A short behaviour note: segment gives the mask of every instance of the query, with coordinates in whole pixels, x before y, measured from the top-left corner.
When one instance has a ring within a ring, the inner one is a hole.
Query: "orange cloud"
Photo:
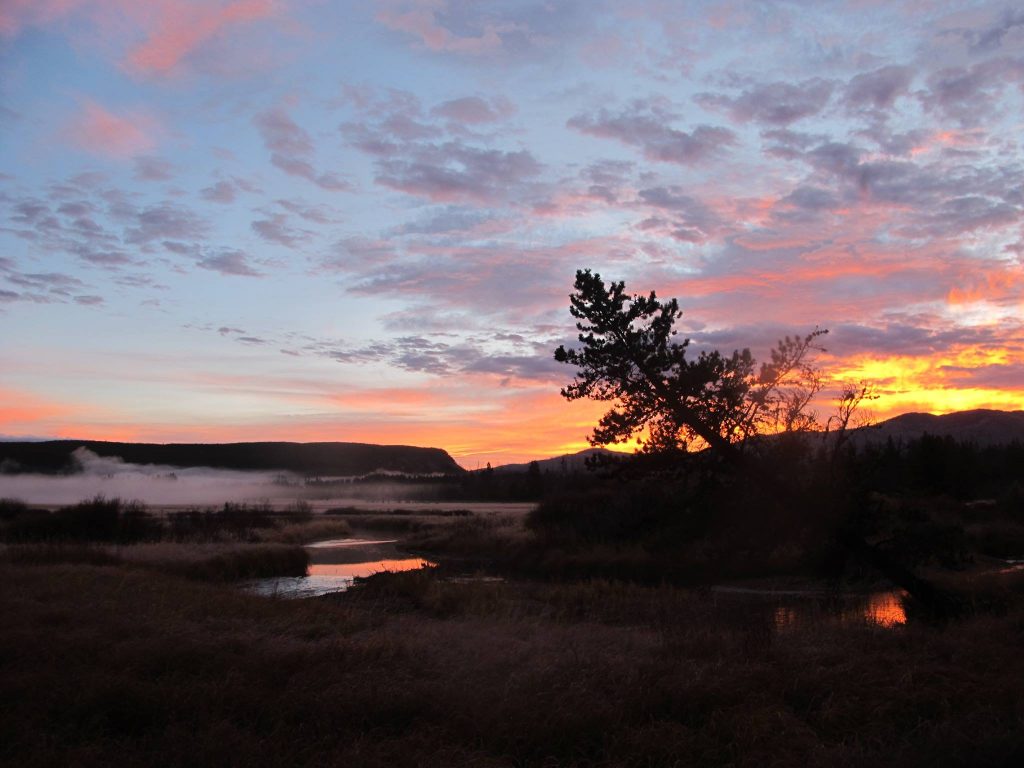
[[[1020,353],[1013,349],[983,349],[964,347],[947,353],[928,356],[893,355],[889,356],[864,355],[850,360],[837,361],[826,369],[833,381],[864,381],[874,383],[880,396],[871,406],[878,418],[888,418],[911,410],[938,414],[978,408],[989,408],[1007,410],[1024,410],[1024,381],[1012,388],[971,384],[963,379],[964,373],[993,367],[1013,365],[1020,360]]]
[[[526,390],[494,391],[474,402],[469,391],[407,388],[357,389],[341,394],[305,392],[276,393],[291,402],[320,403],[317,409],[287,416],[277,407],[272,416],[257,406],[250,416],[236,412],[226,417],[201,420],[193,413],[186,421],[149,423],[139,414],[98,412],[45,401],[23,393],[0,391],[0,432],[125,441],[175,442],[292,441],[342,441],[431,446],[446,449],[460,465],[469,469],[575,452],[590,447],[586,439],[609,404],[589,401],[566,402],[556,391],[540,387]],[[954,380],[967,369],[1011,365],[1020,357],[1013,349],[981,350],[966,348],[935,356],[865,355],[849,359],[824,361],[826,375],[834,382],[866,380],[876,383],[880,398],[868,406],[876,421],[910,411],[943,413],[974,408],[1024,409],[1024,387],[1003,388]],[[835,405],[824,396],[816,405],[825,418]],[[638,446],[634,443],[617,448],[632,451]]]
[[[1011,391],[987,388],[953,388],[933,387],[884,394],[872,407],[880,418],[888,418],[907,412],[925,412],[935,414],[941,414],[973,409],[1024,410],[1024,391]]]
[[[556,391],[538,390],[504,392],[478,403],[467,402],[465,393],[406,389],[378,390],[357,390],[339,398],[342,407],[335,411],[319,410],[302,414],[263,416],[257,410],[251,418],[236,413],[221,420],[214,416],[203,421],[195,417],[173,423],[146,422],[141,415],[126,413],[100,413],[95,409],[70,408],[0,391],[9,412],[0,411],[0,432],[73,438],[139,442],[342,441],[443,447],[465,468],[522,461],[581,450],[589,446],[586,439],[607,404],[586,401],[568,404]],[[390,410],[376,411],[389,398],[396,405]]]
[[[1024,286],[1024,266],[1017,264],[1009,264],[1000,269],[993,269],[964,276],[961,284],[951,287],[946,298],[949,304],[958,305],[980,301],[1004,299],[1008,296],[1016,298],[1019,302]]]
[[[0,391],[0,432],[127,441],[173,442],[294,441],[346,441],[443,447],[465,468],[522,461],[578,451],[589,446],[586,439],[609,404],[589,401],[566,402],[552,385],[498,386],[484,374],[429,386],[338,386],[336,382],[285,376],[263,378],[236,374],[208,375],[198,378],[207,395],[153,419],[153,410],[115,411],[52,402],[21,392]],[[1024,409],[1024,384],[1001,384],[1021,359],[1021,350],[1011,346],[985,347],[963,345],[935,354],[905,355],[867,354],[822,358],[824,373],[835,383],[864,380],[874,382],[881,397],[869,406],[877,420],[914,410],[940,413],[973,408]],[[835,405],[824,395],[816,406],[825,418]],[[196,383],[195,373],[181,379]]]
[[[430,389],[389,387],[377,389],[366,389],[327,395],[328,401],[346,411],[377,414],[422,416],[426,414],[455,410],[461,411],[470,406],[467,402],[450,391],[444,392]]]
[[[489,461],[495,464],[514,462],[578,451],[590,446],[585,439],[608,405],[589,401],[568,403],[556,391],[537,389],[524,391],[496,392],[478,402],[469,401],[465,391],[443,392],[430,390],[420,393],[410,389],[390,391],[363,390],[340,398],[345,407],[358,406],[358,410],[336,415],[320,414],[300,422],[252,425],[242,428],[252,439],[331,440],[410,444],[445,448],[463,467],[474,468]],[[223,439],[239,439],[239,427],[225,424],[217,434],[237,436]],[[388,397],[394,402],[380,412],[374,410]]]
[[[115,114],[96,103],[88,100],[83,103],[82,108],[65,130],[65,134],[76,144],[89,151],[116,157],[124,157],[136,155],[152,149],[156,142],[155,135],[159,130],[157,121],[149,116],[139,113]]]

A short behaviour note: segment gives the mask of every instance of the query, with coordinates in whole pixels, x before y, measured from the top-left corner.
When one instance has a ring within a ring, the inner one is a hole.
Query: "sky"
[[[553,361],[553,348],[576,340],[567,302],[576,269],[591,268],[637,292],[678,298],[684,315],[678,327],[696,349],[748,347],[761,358],[781,335],[829,328],[820,362],[832,392],[845,381],[870,381],[880,396],[871,406],[877,419],[913,410],[940,413],[978,407],[1024,410],[1024,10],[1010,2],[773,2],[358,0],[3,0],[0,4],[0,435],[145,441],[339,440],[441,447],[468,468],[579,451],[605,404],[561,399],[574,371]]]

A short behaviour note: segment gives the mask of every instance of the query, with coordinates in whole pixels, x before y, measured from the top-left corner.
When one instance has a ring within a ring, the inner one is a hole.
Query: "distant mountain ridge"
[[[208,444],[175,444],[127,443],[85,440],[54,440],[38,442],[0,442],[0,470],[7,472],[33,472],[52,473],[64,471],[73,465],[71,454],[81,446],[102,457],[117,457],[128,463],[241,470],[289,471],[304,475],[331,476],[349,476],[364,475],[379,471],[409,474],[460,474],[464,471],[444,449],[394,445],[334,442],[301,443],[285,442],[263,442]]]
[[[627,457],[633,455],[620,452],[615,452],[602,448],[590,448],[571,454],[567,454],[550,458],[535,460],[543,473],[549,473],[560,474],[583,471],[586,469],[585,463],[587,459],[597,455],[622,456]],[[527,472],[532,461],[523,463],[507,464],[494,467],[495,472],[504,473]]]
[[[1024,411],[1004,411],[988,409],[976,409],[939,415],[915,412],[902,414],[871,426],[855,429],[851,438],[857,444],[883,442],[891,438],[896,442],[905,442],[927,435],[953,438],[959,441],[975,443],[980,446],[1007,444],[1015,441],[1024,442]]]
[[[926,434],[974,443],[980,446],[1007,444],[1016,441],[1024,443],[1024,411],[1004,411],[989,409],[975,409],[940,415],[915,412],[902,414],[876,424],[851,430],[850,439],[856,445],[872,444],[892,439],[897,443],[905,443],[919,438]],[[586,459],[597,454],[628,456],[632,455],[600,448],[590,448],[576,453],[536,460],[542,472],[561,473],[585,470]],[[528,472],[530,462],[494,466],[496,473]]]
[[[130,443],[83,440],[59,440],[25,441],[0,442],[0,472],[62,472],[73,468],[72,452],[81,446],[102,457],[117,457],[128,463],[244,470],[287,471],[309,476],[359,476],[379,471],[409,474],[461,474],[465,472],[445,450],[437,448],[340,442],[296,443],[292,442],[258,442],[211,444],[172,443],[168,444]],[[906,443],[925,434],[950,438],[983,446],[1024,442],[1024,411],[977,409],[940,415],[913,412],[899,415],[875,425],[852,430],[851,440],[855,445],[883,442],[891,438],[898,443]],[[591,448],[572,454],[537,460],[542,473],[559,473],[584,471],[586,459],[597,454],[624,455],[601,448]],[[530,462],[496,466],[496,473],[528,472]]]

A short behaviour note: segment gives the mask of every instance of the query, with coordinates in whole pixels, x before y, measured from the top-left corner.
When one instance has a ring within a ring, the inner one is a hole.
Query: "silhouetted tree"
[[[848,382],[843,385],[838,398],[835,412],[827,420],[824,426],[825,435],[832,435],[831,455],[833,463],[837,461],[850,436],[852,429],[869,426],[870,422],[867,418],[858,418],[858,423],[854,424],[854,416],[865,403],[879,398],[873,385],[863,381],[855,382]]]
[[[570,313],[576,318],[581,349],[555,349],[555,360],[578,367],[575,381],[560,391],[569,400],[588,398],[615,403],[600,420],[589,441],[596,446],[621,442],[644,432],[643,449],[651,453],[686,449],[695,441],[711,447],[721,456],[734,459],[745,443],[754,435],[783,430],[804,430],[816,423],[807,406],[821,387],[821,378],[808,360],[817,339],[828,331],[816,329],[804,337],[785,337],[771,353],[771,360],[755,372],[755,361],[748,348],[727,356],[717,351],[702,351],[694,358],[687,358],[689,338],[677,343],[674,325],[681,315],[676,299],[660,302],[653,291],[647,296],[626,294],[624,282],[605,284],[599,274],[586,270],[576,272],[575,291],[570,297]]]

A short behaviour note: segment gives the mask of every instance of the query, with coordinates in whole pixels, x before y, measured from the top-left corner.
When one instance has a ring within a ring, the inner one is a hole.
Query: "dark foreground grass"
[[[979,617],[941,629],[813,626],[777,634],[765,623],[723,610],[710,595],[668,587],[639,587],[603,582],[563,585],[442,581],[432,572],[376,577],[360,590],[319,600],[290,602],[248,596],[231,588],[118,565],[5,565],[0,569],[0,763],[11,765],[111,765],[590,766],[789,765],[798,766],[962,766],[1024,764],[1024,612],[1012,609],[1002,617]]]

